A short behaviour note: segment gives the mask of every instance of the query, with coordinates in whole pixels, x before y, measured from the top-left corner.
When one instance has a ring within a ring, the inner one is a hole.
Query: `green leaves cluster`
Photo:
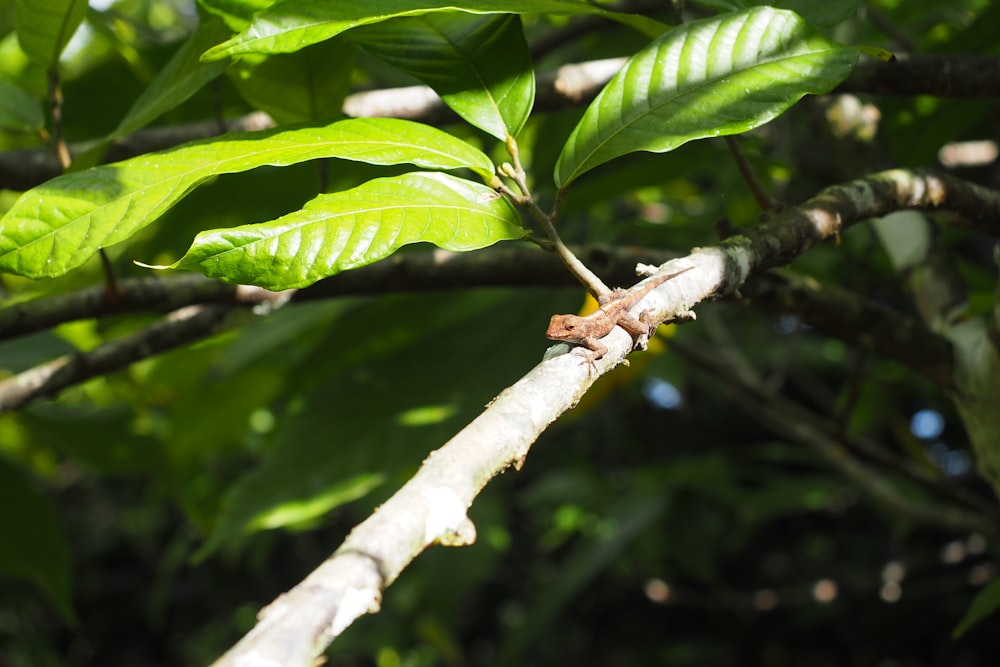
[[[108,138],[141,128],[225,70],[226,58],[241,57],[230,67],[242,93],[281,120],[314,122],[307,127],[225,136],[61,176],[24,194],[0,221],[0,269],[33,278],[56,277],[82,265],[102,248],[130,239],[209,178],[268,165],[281,167],[321,157],[383,165],[412,164],[424,169],[472,171],[482,184],[463,177],[415,173],[368,182],[352,189],[315,198],[300,210],[272,220],[200,233],[186,255],[169,267],[195,269],[224,281],[255,284],[274,289],[306,285],[340,271],[378,261],[408,243],[428,242],[453,250],[469,250],[524,236],[516,210],[493,191],[499,183],[490,159],[471,143],[429,126],[388,119],[347,120],[314,124],[337,113],[357,47],[431,86],[464,121],[501,141],[513,140],[528,121],[535,95],[534,75],[519,13],[598,14],[657,37],[634,55],[592,103],[562,149],[554,173],[555,184],[563,190],[592,168],[634,151],[666,152],[690,140],[747,131],[776,117],[804,95],[828,91],[851,72],[858,50],[829,41],[794,13],[760,6],[669,29],[646,17],[617,15],[582,0],[438,3],[433,0],[325,3],[308,0],[280,0],[274,4],[211,1],[202,4],[239,34],[212,47],[227,32],[217,20],[206,19]],[[31,56],[54,63],[80,10],[74,2],[50,10],[64,18],[62,29],[18,30]],[[322,67],[337,75],[296,77]],[[36,2],[24,4],[35,14],[51,9]],[[24,110],[23,125],[38,121]]]

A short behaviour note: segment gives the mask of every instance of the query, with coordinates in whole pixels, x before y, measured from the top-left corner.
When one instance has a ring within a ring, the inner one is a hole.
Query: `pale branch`
[[[311,666],[333,640],[362,614],[378,612],[383,592],[425,548],[435,544],[457,546],[472,543],[476,530],[464,513],[491,478],[512,466],[520,469],[533,442],[556,418],[576,404],[594,381],[621,361],[632,346],[628,335],[617,337],[609,354],[591,365],[576,355],[559,355],[544,361],[490,402],[486,410],[438,450],[428,456],[415,476],[350,533],[342,545],[304,580],[260,611],[257,625],[214,664],[218,667],[255,664],[268,664],[301,667]]]
[[[903,58],[896,62],[888,63],[872,59],[862,59],[849,78],[833,92],[871,93],[889,95],[931,95],[945,97],[992,96],[1000,95],[1000,57],[955,55],[923,55]],[[534,110],[539,113],[588,104],[626,61],[625,57],[565,65],[557,70],[538,73]],[[459,119],[426,85],[402,88],[356,92],[345,99],[344,111],[347,116],[403,118],[438,125],[455,122]],[[186,124],[144,129],[113,142],[104,158],[106,162],[113,162],[219,134],[219,122],[214,119]],[[62,173],[57,157],[46,149],[24,149],[0,152],[0,189],[24,191]],[[255,112],[225,122],[225,131],[252,131],[274,127],[274,121],[263,112]],[[69,146],[73,155],[86,152],[95,142],[87,142]]]
[[[219,667],[244,664],[309,665],[356,617],[378,611],[383,591],[419,553],[434,543],[468,544],[475,532],[464,513],[488,480],[511,465],[521,466],[532,442],[564,411],[574,406],[598,377],[622,362],[635,345],[630,335],[619,327],[601,341],[609,348],[602,358],[590,361],[575,353],[563,354],[565,343],[551,347],[544,361],[493,401],[477,419],[427,459],[415,477],[352,532],[340,548],[304,580],[262,610],[257,625],[216,663]],[[635,309],[647,309],[656,319],[687,315],[691,306],[729,285],[730,264],[740,257],[727,258],[728,248],[700,249],[685,258],[664,264],[658,270],[672,272],[693,264],[696,268],[658,286]],[[921,521],[953,530],[980,530],[993,535],[997,530],[991,522],[964,509],[941,509],[916,504],[901,496],[867,467],[852,459],[839,463],[844,473],[875,495],[880,502]],[[815,445],[829,456],[840,450],[824,431],[806,423],[795,434],[823,439]],[[773,416],[777,426],[794,427],[780,411]]]
[[[765,387],[763,381],[741,364],[734,364],[729,357],[716,350],[711,353],[676,340],[671,343],[672,349],[689,362],[707,372],[726,387],[728,393],[750,417],[792,441],[812,448],[874,501],[896,515],[910,519],[921,524],[958,532],[979,532],[991,537],[1000,535],[1000,524],[997,510],[982,501],[899,462],[892,463],[889,467],[914,482],[949,500],[950,505],[916,501],[900,491],[883,473],[849,454],[851,450],[872,453],[873,445],[848,438],[842,441],[838,436],[839,427],[834,421],[819,415]],[[882,453],[881,463],[886,464],[889,459]]]

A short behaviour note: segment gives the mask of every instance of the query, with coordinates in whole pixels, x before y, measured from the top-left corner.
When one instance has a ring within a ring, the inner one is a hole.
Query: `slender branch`
[[[743,406],[748,415],[788,438],[815,450],[874,500],[894,513],[924,524],[948,529],[955,532],[976,531],[991,536],[1000,535],[1000,524],[995,508],[987,516],[963,507],[943,507],[915,501],[902,494],[880,472],[849,456],[838,440],[836,424],[773,392],[765,391],[759,379],[744,372],[738,372],[738,367],[722,359],[720,354],[706,352],[675,339],[671,344],[672,349],[725,384],[730,395]],[[935,484],[938,491],[943,492],[939,484]],[[925,475],[921,481],[929,482]]]
[[[761,209],[765,213],[772,211],[776,207],[776,202],[769,194],[750,163],[736,138],[728,135],[724,140],[726,145],[733,157],[740,174]]]
[[[104,285],[86,288],[78,291],[14,304],[0,310],[0,341],[44,330],[63,323],[81,319],[98,318],[121,313],[164,312],[195,304],[236,302],[237,287],[213,281],[196,274],[184,274],[166,279],[154,277],[119,281],[117,299],[109,300]]]
[[[562,354],[544,361],[494,399],[474,421],[426,458],[417,473],[367,519],[354,528],[342,545],[304,580],[259,612],[257,625],[213,665],[220,667],[255,664],[300,667],[315,664],[315,658],[360,615],[378,612],[383,592],[422,551],[434,544],[459,547],[475,540],[475,527],[466,516],[466,510],[491,478],[511,467],[521,468],[532,443],[556,418],[576,404],[597,378],[620,362],[631,347],[631,337],[622,330],[608,355],[596,361],[593,369],[574,355]]]
[[[0,414],[19,408],[40,397],[51,396],[68,387],[125,367],[134,362],[206,337],[220,330],[231,310],[231,306],[215,305],[189,307],[172,313],[158,322],[136,333],[102,345],[88,352],[64,356],[0,382]]]
[[[740,288],[741,293],[752,305],[769,311],[792,314],[848,343],[873,350],[883,357],[897,360],[946,389],[954,385],[954,362],[952,345],[945,339],[933,333],[917,319],[833,285],[821,285],[814,280],[793,275],[787,272],[769,272],[753,278]]]
[[[893,62],[863,60],[851,75],[834,92],[866,93],[899,96],[931,95],[942,97],[995,97],[1000,95],[1000,58],[993,56],[984,56],[960,54],[936,55],[902,54]]]
[[[554,214],[550,215],[541,210],[532,196],[520,158],[516,140],[512,137],[507,137],[506,146],[512,160],[512,165],[502,165],[501,171],[514,181],[520,191],[520,195],[512,192],[502,184],[500,186],[516,203],[527,208],[542,227],[551,243],[554,251],[567,268],[592,295],[596,298],[606,295],[611,291],[598,276],[591,271],[563,242],[553,222]]]
[[[59,73],[55,65],[47,71],[48,85],[48,92],[52,125],[52,135],[58,160],[62,171],[68,168],[72,162],[69,150],[64,139],[62,111],[62,94]]]

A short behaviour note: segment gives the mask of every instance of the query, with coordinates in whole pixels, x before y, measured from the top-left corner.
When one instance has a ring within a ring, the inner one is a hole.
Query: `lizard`
[[[617,289],[598,296],[599,309],[588,315],[557,314],[552,316],[546,334],[547,338],[557,341],[576,343],[588,349],[590,363],[602,358],[609,350],[600,340],[612,332],[615,326],[620,326],[632,335],[634,339],[651,334],[655,328],[646,309],[636,318],[628,312],[652,290],[667,281],[696,267],[689,266],[678,271],[654,276],[641,286],[630,290]]]

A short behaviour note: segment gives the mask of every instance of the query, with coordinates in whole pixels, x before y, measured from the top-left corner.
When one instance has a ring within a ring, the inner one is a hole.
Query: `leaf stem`
[[[508,136],[505,143],[512,162],[501,165],[499,172],[514,181],[519,193],[514,193],[506,184],[500,187],[515,203],[528,209],[532,216],[540,225],[551,242],[551,247],[545,249],[554,251],[566,267],[583,286],[596,298],[609,294],[611,289],[577,257],[563,242],[554,224],[556,206],[551,214],[546,214],[533,199],[519,155],[518,146],[514,137]]]

